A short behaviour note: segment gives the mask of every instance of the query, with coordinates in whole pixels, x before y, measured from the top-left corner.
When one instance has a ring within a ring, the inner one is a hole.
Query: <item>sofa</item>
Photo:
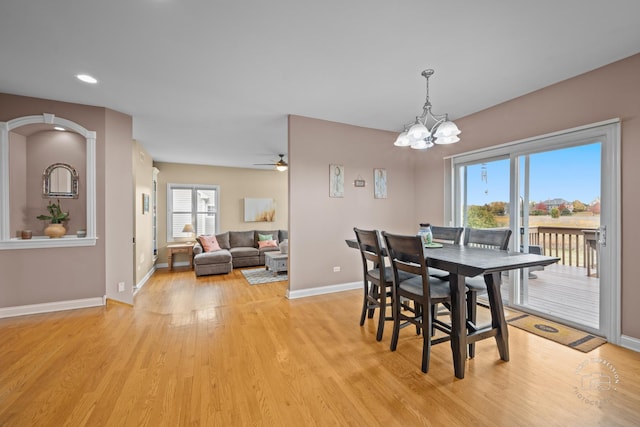
[[[278,251],[282,242],[288,241],[288,230],[250,230],[248,231],[230,231],[215,235],[215,241],[213,250],[206,251],[204,247],[210,246],[209,243],[213,240],[211,236],[198,236],[197,241],[193,248],[194,257],[193,262],[196,276],[230,273],[234,268],[265,265],[265,253],[269,251]]]

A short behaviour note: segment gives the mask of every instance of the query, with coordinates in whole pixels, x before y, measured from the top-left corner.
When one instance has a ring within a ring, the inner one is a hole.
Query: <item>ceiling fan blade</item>
[[[284,160],[284,154],[279,154],[280,159],[277,161],[272,163],[254,164],[252,165],[263,165],[267,166],[284,167],[288,167],[288,163]]]

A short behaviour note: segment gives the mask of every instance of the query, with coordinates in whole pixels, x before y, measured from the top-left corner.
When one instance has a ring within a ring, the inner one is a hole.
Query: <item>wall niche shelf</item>
[[[0,250],[89,246],[95,246],[97,241],[96,230],[96,132],[88,130],[74,122],[48,113],[21,117],[5,122],[0,122]],[[10,194],[9,179],[10,175],[9,152],[9,133],[14,129],[33,124],[42,124],[52,126],[60,126],[76,133],[84,138],[86,142],[86,168],[84,185],[86,190],[86,237],[81,238],[74,235],[67,235],[60,238],[49,238],[45,236],[34,236],[30,239],[19,239],[11,236],[16,234],[10,230]]]

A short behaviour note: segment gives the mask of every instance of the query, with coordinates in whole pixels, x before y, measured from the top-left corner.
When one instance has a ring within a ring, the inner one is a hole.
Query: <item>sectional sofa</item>
[[[196,276],[216,274],[225,274],[231,272],[233,268],[265,265],[265,252],[280,250],[280,243],[288,240],[288,230],[251,230],[249,231],[230,231],[215,235],[218,244],[220,249],[207,252],[204,249],[199,236],[193,249],[194,257],[194,268]],[[261,237],[265,240],[270,235],[275,242],[275,246],[265,246],[260,243]]]

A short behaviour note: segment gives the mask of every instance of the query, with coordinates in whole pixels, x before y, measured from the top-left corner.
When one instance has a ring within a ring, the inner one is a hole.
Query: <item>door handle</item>
[[[606,233],[606,226],[603,225],[599,227],[598,232],[598,237],[597,241],[600,246],[605,247],[606,247],[607,234]]]

